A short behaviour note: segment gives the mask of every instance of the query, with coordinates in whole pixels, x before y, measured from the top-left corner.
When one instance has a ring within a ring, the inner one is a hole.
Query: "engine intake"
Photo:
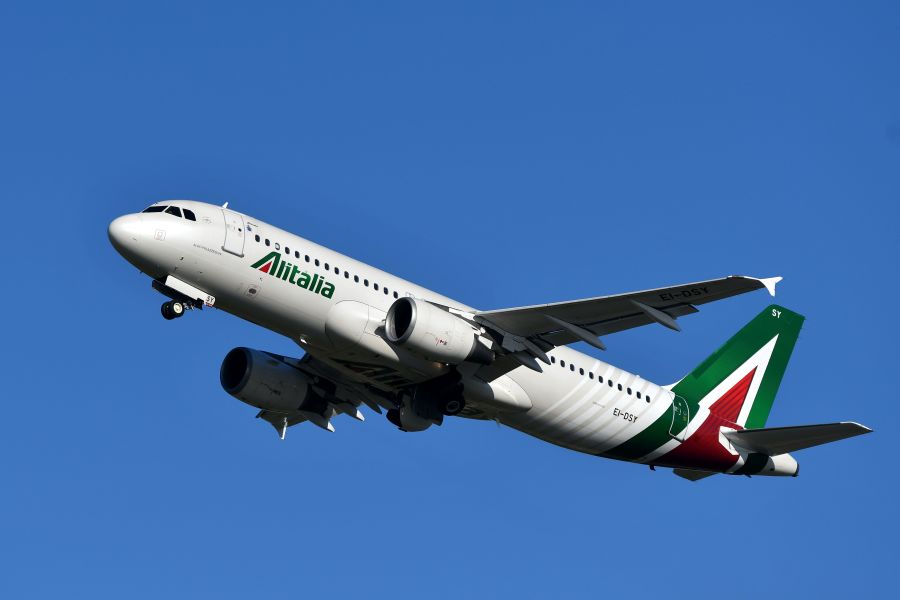
[[[327,402],[312,390],[310,379],[295,367],[287,363],[284,358],[278,355],[243,347],[238,347],[231,350],[223,360],[220,371],[220,381],[225,391],[234,397],[257,408],[278,412],[291,412],[297,410],[302,410],[321,414],[327,407]]]
[[[391,343],[401,345],[429,360],[455,365],[466,361],[489,365],[494,359],[494,353],[479,341],[475,328],[466,321],[428,302],[407,297],[403,297],[395,301],[388,310],[385,321],[385,335]]]

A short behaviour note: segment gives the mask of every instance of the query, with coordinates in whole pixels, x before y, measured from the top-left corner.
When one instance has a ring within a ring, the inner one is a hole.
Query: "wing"
[[[334,368],[306,353],[300,360],[283,357],[278,358],[303,372],[314,382],[313,389],[327,401],[327,408],[323,414],[301,411],[286,413],[262,410],[256,416],[272,424],[283,440],[288,427],[307,421],[329,431],[335,431],[330,419],[339,414],[345,414],[361,421],[365,420],[359,408],[363,403],[377,413],[382,413],[382,408],[396,408],[389,398],[364,385],[349,381]]]
[[[599,336],[653,323],[658,323],[675,330],[680,330],[676,318],[697,312],[696,306],[764,288],[774,297],[775,287],[782,277],[762,279],[744,276],[731,276],[723,278],[636,292],[557,303],[478,312],[473,315],[474,320],[493,333],[495,341],[499,339],[502,348],[533,368],[537,365],[528,356],[547,362],[544,352],[553,347],[583,341],[601,349],[606,349]]]

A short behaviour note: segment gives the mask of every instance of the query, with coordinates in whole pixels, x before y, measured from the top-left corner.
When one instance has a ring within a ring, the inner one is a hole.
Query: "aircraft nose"
[[[115,249],[121,253],[133,249],[138,242],[139,238],[141,220],[139,215],[133,214],[121,216],[115,219],[109,224],[108,231],[108,236]]]

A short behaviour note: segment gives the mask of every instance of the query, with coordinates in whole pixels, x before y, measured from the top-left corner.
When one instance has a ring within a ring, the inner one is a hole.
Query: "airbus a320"
[[[306,422],[332,432],[337,414],[363,420],[362,406],[383,414],[402,431],[419,433],[451,416],[494,421],[545,441],[583,453],[674,470],[676,474],[693,481],[715,474],[797,476],[800,467],[790,452],[872,431],[856,422],[766,428],[767,418],[805,318],[781,305],[769,305],[708,358],[674,384],[660,385],[568,347],[580,341],[604,351],[603,338],[627,329],[653,324],[679,331],[679,318],[698,312],[698,306],[763,288],[773,295],[779,278],[737,276],[574,301],[481,311],[230,208],[193,201],[166,201],[115,219],[107,230],[115,250],[152,280],[152,287],[170,299],[161,305],[162,316],[171,321],[203,307],[215,307],[292,339],[304,351],[301,359],[243,347],[232,349],[221,363],[220,380],[225,392],[252,406],[284,439],[287,428]]]

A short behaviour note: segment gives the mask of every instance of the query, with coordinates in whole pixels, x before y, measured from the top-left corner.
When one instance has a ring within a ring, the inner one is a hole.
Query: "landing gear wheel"
[[[465,401],[461,398],[452,398],[441,403],[440,409],[443,414],[447,416],[454,416],[460,413],[465,407]]]
[[[167,320],[175,319],[183,316],[185,308],[181,302],[173,301],[169,301],[162,304],[161,311],[162,316]]]

